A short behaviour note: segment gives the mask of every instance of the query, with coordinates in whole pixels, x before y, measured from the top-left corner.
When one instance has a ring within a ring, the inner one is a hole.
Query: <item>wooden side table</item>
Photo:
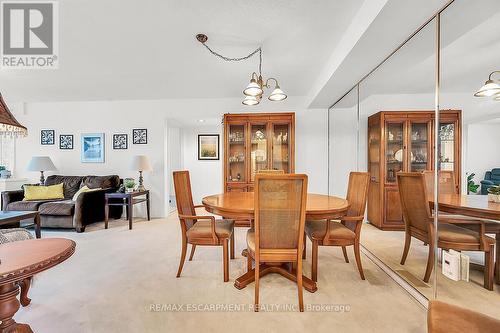
[[[137,191],[126,193],[105,193],[105,229],[109,228],[108,227],[109,211],[109,206],[125,206],[126,212],[126,216],[129,222],[129,229],[132,230],[133,214],[133,205],[139,203],[146,202],[147,214],[147,220],[150,221],[150,193],[148,189],[143,191]],[[136,198],[142,196],[146,196],[142,198]]]

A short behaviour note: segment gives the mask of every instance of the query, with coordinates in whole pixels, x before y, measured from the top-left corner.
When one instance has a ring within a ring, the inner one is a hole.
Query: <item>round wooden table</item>
[[[1,322],[0,327],[0,333],[9,332],[33,332],[28,324],[17,324],[13,318],[20,306],[17,296],[19,292],[18,282],[23,280],[57,265],[67,259],[74,253],[76,245],[74,241],[62,238],[47,238],[45,239],[34,239],[9,243],[0,245],[0,318]]]
[[[228,192],[220,194],[208,196],[202,199],[202,202],[208,212],[228,218],[235,219],[244,219],[253,220],[254,216],[254,192]],[[306,219],[311,220],[335,219],[345,215],[349,207],[347,200],[338,197],[316,194],[308,194],[306,206]],[[245,288],[249,284],[254,281],[256,271],[252,270],[236,279],[234,286],[239,289]],[[283,270],[276,269],[276,267],[271,265],[263,264],[260,267],[261,276],[271,273],[279,273],[289,279],[294,280],[294,274],[282,274]],[[317,289],[316,283],[307,277],[303,276],[303,287],[310,292],[315,292]],[[245,249],[243,255],[247,255]]]
[[[478,218],[484,219],[488,219],[485,224],[486,233],[491,233],[495,234],[496,241],[495,252],[496,250],[495,261],[495,273],[494,273],[496,284],[500,284],[500,203],[490,202],[488,200],[488,196],[484,195],[471,195],[449,194],[441,194],[438,201],[439,207],[439,211]],[[431,209],[433,209],[434,203],[434,197],[430,198]],[[471,268],[477,265],[471,264]],[[478,268],[485,268],[482,265]]]

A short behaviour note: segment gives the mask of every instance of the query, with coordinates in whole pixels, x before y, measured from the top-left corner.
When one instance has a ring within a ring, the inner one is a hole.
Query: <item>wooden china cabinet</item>
[[[224,192],[239,191],[244,192],[253,191],[255,175],[259,170],[268,169],[283,170],[287,173],[294,173],[294,151],[295,113],[253,113],[251,114],[224,114]]]
[[[371,176],[368,200],[368,222],[383,230],[404,230],[404,225],[398,189],[396,182],[396,173],[401,171],[406,172],[421,172],[425,170],[433,170],[434,150],[434,127],[436,123],[433,111],[381,111],[369,117],[368,122],[368,170]],[[439,133],[440,137],[440,144],[438,148],[440,161],[439,165],[441,170],[451,170],[455,172],[456,186],[460,191],[461,151],[461,111],[455,110],[440,111]]]

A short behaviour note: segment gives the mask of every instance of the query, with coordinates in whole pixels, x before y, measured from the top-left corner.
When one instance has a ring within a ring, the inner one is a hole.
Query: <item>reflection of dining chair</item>
[[[298,174],[276,175],[258,174],[255,179],[255,227],[247,232],[248,269],[251,270],[251,260],[255,259],[255,311],[258,311],[259,301],[260,263],[296,263],[296,275],[278,266],[271,267],[291,279],[297,282],[300,312],[304,310],[303,300],[302,273],[302,253],[307,194],[307,176]]]
[[[429,304],[427,319],[428,333],[460,333],[464,332],[473,333],[495,333],[500,332],[500,320],[491,317],[484,314],[432,299]]]
[[[280,170],[266,169],[261,169],[263,170],[258,170],[257,174],[283,174],[285,173],[284,170]]]
[[[234,220],[215,220],[215,216],[197,216],[194,208],[205,207],[201,205],[194,207],[192,196],[189,173],[188,171],[175,171],[173,174],[178,216],[180,221],[182,233],[182,251],[177,276],[180,277],[185,259],[188,243],[192,245],[191,252],[189,260],[191,261],[197,245],[214,246],[223,246],[223,260],[224,282],[229,281],[229,260],[228,247],[229,239],[231,240],[230,245],[231,259],[234,258]]]
[[[430,211],[429,202],[425,180],[425,176],[421,173],[397,173],[397,180],[405,225],[405,242],[404,249],[400,265],[404,265],[408,254],[412,236],[429,245],[428,258],[427,265],[423,281],[428,283],[432,271],[434,260],[433,244],[437,238],[437,246],[442,249],[452,249],[460,251],[481,251],[485,253],[485,262],[484,287],[489,290],[493,290],[493,253],[495,240],[485,235],[485,225],[484,221],[465,218],[438,216],[440,222],[438,226],[438,235],[436,236],[434,228],[434,218]],[[475,225],[475,231],[457,226],[454,224]]]
[[[440,194],[458,194],[458,188],[455,181],[454,171],[442,170],[438,172],[439,182],[439,186],[438,186]],[[425,177],[427,191],[429,196],[433,196],[434,186],[434,171],[429,170],[425,170],[423,173]]]
[[[361,279],[365,280],[360,257],[360,234],[362,223],[364,216],[368,192],[370,176],[368,172],[351,172],[349,176],[347,199],[350,206],[346,215],[340,218],[340,223],[331,220],[307,221],[305,228],[306,233],[312,242],[312,280],[317,282],[318,258],[318,246],[341,246],[343,251],[345,262],[349,262],[347,254],[346,247],[353,245],[354,252],[357,265]]]

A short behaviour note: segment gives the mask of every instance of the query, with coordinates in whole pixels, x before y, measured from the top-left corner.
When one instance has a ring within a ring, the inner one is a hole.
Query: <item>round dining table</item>
[[[208,212],[227,218],[238,220],[253,220],[254,216],[254,192],[227,192],[221,194],[211,195],[203,198],[202,203]],[[338,197],[325,195],[308,193],[306,205],[306,220],[313,220],[335,219],[340,217],[346,215],[349,207],[347,200]],[[252,269],[236,279],[234,284],[237,289],[242,289],[254,281],[256,270]],[[260,269],[261,276],[271,273],[278,273],[295,282],[295,277],[292,270],[291,274],[282,274],[283,270],[276,269],[276,266],[269,264],[261,264]],[[303,275],[303,285],[306,290],[314,293],[317,289],[316,283],[307,277]],[[242,255],[246,256],[246,250],[244,250]]]
[[[489,201],[488,196],[484,195],[471,195],[449,194],[440,194],[438,202],[439,206],[439,211],[476,218],[485,219],[485,229],[486,233],[495,234],[496,242],[495,250],[496,252],[495,258],[496,258],[494,273],[496,284],[500,284],[500,203]],[[435,199],[432,197],[428,199],[433,209]],[[483,268],[482,264],[479,268]],[[475,265],[471,265],[473,268]]]
[[[51,268],[59,264],[71,256],[75,251],[76,243],[72,240],[61,238],[47,238],[43,239],[33,239],[8,243],[0,245],[0,322],[0,333],[9,332],[17,332],[21,333],[33,332],[29,325],[16,323],[13,317],[20,307],[19,301],[16,296],[19,294],[19,282],[36,274]]]

